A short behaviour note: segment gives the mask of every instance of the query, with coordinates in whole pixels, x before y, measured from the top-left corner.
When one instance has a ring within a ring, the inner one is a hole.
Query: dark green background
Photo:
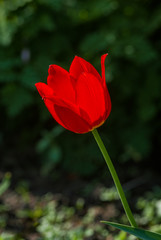
[[[81,56],[94,65],[99,72],[101,72],[100,59],[102,54],[109,53],[106,63],[106,73],[107,83],[112,101],[112,111],[108,119],[99,131],[113,160],[117,162],[123,163],[149,165],[149,170],[153,165],[157,172],[159,163],[161,140],[160,136],[161,132],[160,122],[161,106],[161,2],[156,0],[131,0],[92,0],[81,1],[75,0],[0,0],[0,105],[1,127],[0,133],[1,155],[1,169],[12,171],[21,176],[25,168],[34,173],[36,168],[40,173],[56,177],[60,171],[81,176],[90,176],[99,172],[100,176],[104,171],[104,163],[91,134],[78,135],[62,129],[52,118],[35,88],[34,84],[39,81],[46,82],[48,66],[52,64],[57,64],[68,70],[75,55]]]

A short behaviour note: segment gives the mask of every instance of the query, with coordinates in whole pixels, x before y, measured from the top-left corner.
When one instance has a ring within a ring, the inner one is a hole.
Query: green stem
[[[111,174],[115,184],[121,200],[123,206],[129,221],[132,227],[137,227],[137,225],[134,218],[129,206],[126,198],[122,187],[117,174],[112,162],[104,145],[99,135],[97,130],[95,128],[92,132],[95,139],[104,157]]]

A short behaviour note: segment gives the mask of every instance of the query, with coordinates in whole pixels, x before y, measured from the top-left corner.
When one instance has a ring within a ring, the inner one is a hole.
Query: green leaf
[[[121,230],[126,232],[137,237],[142,239],[143,240],[161,240],[161,234],[156,233],[145,230],[138,228],[136,228],[129,226],[124,225],[111,222],[105,221],[101,221],[101,222],[114,227]]]

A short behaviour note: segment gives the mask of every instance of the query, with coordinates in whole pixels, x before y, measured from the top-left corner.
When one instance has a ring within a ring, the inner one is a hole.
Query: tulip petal
[[[105,60],[108,54],[108,53],[105,54],[101,56],[101,61],[102,77],[104,87],[105,97],[106,111],[104,116],[105,120],[109,115],[111,111],[111,101],[109,93],[106,85],[105,72]]]
[[[81,109],[77,106],[69,102],[65,102],[61,99],[56,98],[58,97],[52,96],[46,96],[45,101],[45,103],[51,113],[56,120],[56,116],[58,120],[59,125],[60,124],[67,129],[74,132],[79,133],[84,133],[90,131],[91,128],[92,130],[92,127],[89,122],[89,119],[88,114],[85,113],[84,110]]]
[[[105,84],[106,83],[105,74],[105,60],[108,54],[107,52],[106,54],[102,55],[101,58],[101,65],[102,75],[103,83]]]
[[[43,98],[47,95],[53,95],[53,91],[47,84],[40,82],[38,83],[35,84],[35,85],[38,91],[42,98]]]
[[[75,112],[68,108],[61,106],[55,105],[54,107],[57,115],[63,124],[64,124],[65,128],[76,133],[85,133],[90,131],[91,130],[91,126],[79,115]]]
[[[39,93],[44,101],[45,104],[51,114],[56,121],[64,127],[65,127],[63,123],[61,121],[57,116],[55,112],[54,105],[52,101],[48,99],[53,98],[54,98],[53,91],[47,84],[40,82],[38,83],[35,84],[35,85]]]
[[[111,99],[107,88],[105,85],[105,107],[106,105],[105,109],[106,107],[106,112],[104,116],[105,119],[107,119],[111,111],[111,107],[112,107],[111,103]]]
[[[81,107],[86,113],[88,113],[90,119],[92,123],[97,122],[97,124],[104,120],[103,117],[105,114],[105,103],[104,90],[99,80],[93,75],[89,73],[82,73],[79,78],[77,82],[76,89],[76,99],[77,105]],[[96,121],[100,120],[99,121],[99,122]]]
[[[55,65],[50,65],[48,72],[49,72],[49,75],[47,79],[47,83],[53,90],[56,95],[60,98],[62,98],[68,100],[72,102],[75,102],[75,93],[69,73],[64,69],[59,66]]]
[[[53,95],[53,91],[49,86],[44,83],[39,82],[41,83],[36,83],[35,85],[39,93],[43,99],[46,106],[53,117],[57,122],[65,128],[71,131],[78,133],[83,133],[87,132],[92,128],[88,122],[84,119],[85,115],[87,119],[87,117],[83,110],[81,110],[75,105],[69,102],[65,102],[64,100],[58,98],[57,96]]]
[[[76,79],[78,79],[79,76],[84,72],[90,73],[92,74],[101,81],[101,77],[100,75],[94,67],[88,62],[82,58],[77,56],[76,55],[72,62],[70,68],[69,72],[72,77]]]

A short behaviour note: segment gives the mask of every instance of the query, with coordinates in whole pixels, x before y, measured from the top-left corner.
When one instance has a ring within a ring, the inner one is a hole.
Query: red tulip
[[[48,72],[47,84],[39,82],[35,84],[37,89],[50,113],[57,122],[65,128],[76,133],[85,133],[91,131],[96,128],[102,125],[109,115],[111,110],[111,102],[109,94],[106,86],[105,77],[105,65],[104,65],[107,54],[103,54],[101,58],[102,78],[97,71],[90,63],[79,57],[76,55],[70,67],[69,72],[57,65],[50,65]]]

